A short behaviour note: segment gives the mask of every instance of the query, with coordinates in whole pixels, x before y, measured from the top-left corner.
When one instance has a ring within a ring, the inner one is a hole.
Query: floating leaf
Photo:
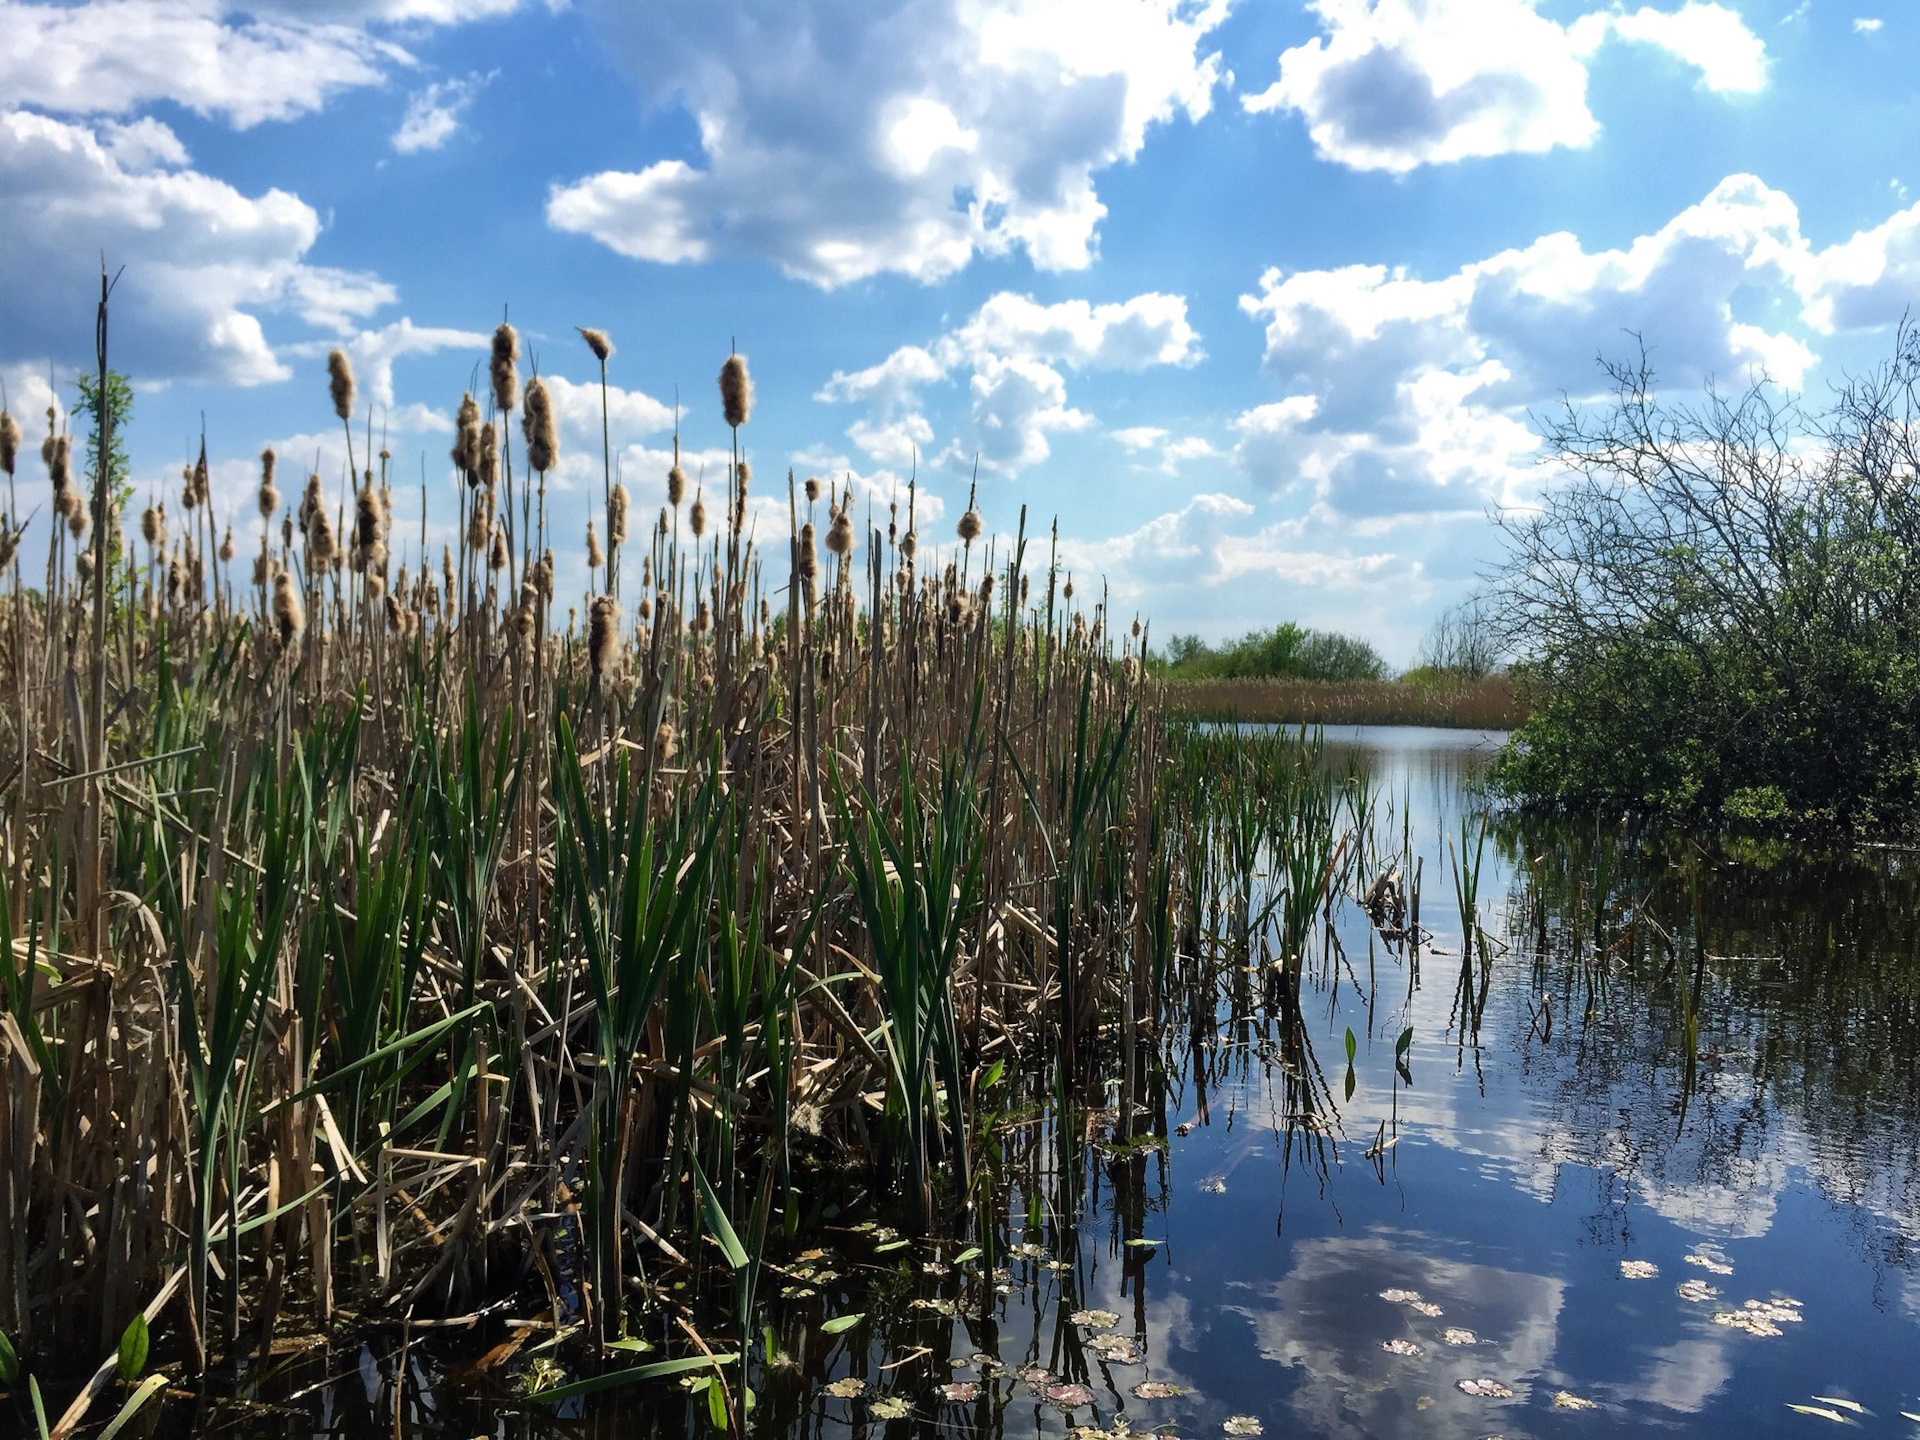
[[[1798,1404],[1789,1402],[1786,1407],[1792,1412],[1829,1420],[1838,1423],[1850,1425],[1857,1423],[1837,1410],[1823,1406]]]
[[[1410,1304],[1418,1302],[1422,1299],[1420,1292],[1408,1289],[1393,1288],[1379,1292],[1379,1298],[1391,1303],[1402,1304]]]
[[[1192,1120],[1181,1122],[1174,1127],[1174,1132],[1176,1136],[1184,1137],[1190,1135],[1197,1126],[1197,1122]]]
[[[1100,1309],[1081,1309],[1071,1313],[1068,1318],[1070,1323],[1077,1326],[1105,1329],[1119,1324],[1119,1317],[1116,1312]]]
[[[1457,1388],[1467,1395],[1482,1398],[1507,1399],[1513,1397],[1514,1391],[1502,1382],[1489,1378],[1463,1379],[1457,1382]]]
[[[1161,1242],[1155,1239],[1143,1237],[1137,1237],[1126,1240],[1125,1245],[1129,1248],[1150,1250],[1158,1248]]]
[[[1422,1300],[1410,1301],[1410,1308],[1422,1315],[1431,1318],[1439,1317],[1443,1312],[1442,1307],[1435,1303]]]
[[[874,1253],[879,1254],[889,1253],[906,1247],[910,1242],[903,1239],[899,1239],[876,1245]]]
[[[1659,1273],[1658,1266],[1653,1262],[1634,1259],[1627,1259],[1619,1261],[1619,1270],[1622,1277],[1628,1279],[1647,1279],[1657,1277]]]
[[[554,1402],[625,1384],[694,1371],[712,1369],[739,1361],[738,1353],[724,1353],[710,1356],[694,1356],[660,1362],[592,1377],[574,1382],[533,1391],[525,1397],[529,1402],[540,1403]]]
[[[1407,1339],[1396,1337],[1382,1342],[1382,1350],[1392,1354],[1408,1357],[1415,1357],[1424,1353],[1419,1345]]]
[[[1139,1364],[1143,1355],[1135,1342],[1127,1337],[1115,1334],[1101,1334],[1090,1342],[1090,1349],[1110,1364],[1125,1365]]]
[[[822,1322],[820,1328],[823,1333],[831,1335],[841,1334],[855,1327],[865,1318],[861,1311],[851,1314],[832,1318]]]
[[[1225,1435],[1239,1437],[1260,1436],[1263,1432],[1263,1426],[1258,1418],[1250,1415],[1233,1415],[1224,1422],[1223,1428]]]
[[[983,1252],[979,1246],[969,1246],[958,1254],[954,1259],[952,1263],[955,1267],[962,1266],[975,1259],[979,1258]]]
[[[1564,1390],[1560,1390],[1552,1396],[1554,1408],[1575,1411],[1585,1411],[1597,1409],[1597,1402]]]
[[[903,1397],[889,1396],[874,1400],[870,1406],[870,1413],[874,1418],[883,1420],[904,1419],[911,1415],[913,1411],[911,1403]]]
[[[1702,1250],[1689,1253],[1684,1257],[1685,1263],[1704,1269],[1713,1274],[1727,1277],[1734,1273],[1733,1266],[1710,1252]]]
[[[1857,1401],[1838,1397],[1815,1395],[1811,1397],[1814,1401],[1861,1416],[1871,1416],[1873,1413]]]
[[[1683,1299],[1693,1303],[1703,1302],[1718,1295],[1718,1290],[1703,1280],[1695,1278],[1681,1282],[1675,1292]]]
[[[1091,1404],[1094,1398],[1092,1390],[1084,1384],[1070,1382],[1046,1386],[1045,1395],[1048,1400],[1065,1408],[1072,1408]]]
[[[864,1379],[849,1376],[826,1385],[825,1392],[834,1398],[847,1399],[857,1398],[866,1393],[867,1384]]]
[[[1225,1176],[1216,1174],[1205,1178],[1200,1182],[1199,1188],[1202,1193],[1215,1194],[1225,1193],[1226,1188]]]
[[[1447,1345],[1456,1347],[1476,1345],[1479,1339],[1472,1330],[1461,1327],[1449,1327],[1443,1331],[1442,1338]]]
[[[1160,1381],[1143,1381],[1132,1387],[1131,1393],[1137,1398],[1143,1400],[1154,1400],[1176,1398],[1187,1393],[1184,1387]]]
[[[1023,1368],[1018,1373],[1018,1378],[1029,1385],[1038,1388],[1043,1388],[1053,1382],[1054,1376],[1050,1370],[1037,1365]]]
[[[954,1403],[968,1403],[976,1400],[981,1389],[976,1382],[962,1381],[945,1384],[937,1388],[943,1400]]]

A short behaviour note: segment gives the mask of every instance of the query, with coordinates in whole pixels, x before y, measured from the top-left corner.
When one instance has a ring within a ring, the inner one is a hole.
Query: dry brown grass
[[[1526,708],[1508,676],[1491,676],[1471,682],[1217,680],[1168,683],[1165,689],[1166,704],[1171,714],[1198,719],[1299,724],[1409,725],[1460,728],[1513,729],[1526,719]]]

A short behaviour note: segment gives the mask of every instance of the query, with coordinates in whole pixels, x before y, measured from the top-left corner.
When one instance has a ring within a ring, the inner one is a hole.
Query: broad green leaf
[[[4,1332],[0,1332],[0,1382],[10,1387],[17,1381],[19,1374],[19,1364],[17,1354]]]
[[[865,1313],[858,1312],[833,1318],[823,1322],[820,1327],[823,1333],[831,1335],[841,1334],[855,1327],[863,1321]]]
[[[659,1362],[601,1375],[534,1392],[526,1397],[530,1402],[548,1403],[623,1385],[701,1369],[713,1368],[738,1361],[738,1353],[724,1353],[711,1356],[695,1356]]]
[[[124,1331],[119,1343],[117,1360],[118,1372],[123,1381],[130,1383],[137,1379],[145,1367],[149,1351],[150,1338],[148,1323],[143,1313],[137,1313]]]

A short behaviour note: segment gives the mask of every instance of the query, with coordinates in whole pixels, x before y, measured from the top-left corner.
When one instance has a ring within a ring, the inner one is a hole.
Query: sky
[[[641,515],[662,502],[676,423],[689,474],[722,492],[728,444],[715,378],[731,349],[749,357],[758,400],[740,439],[754,467],[760,534],[784,524],[786,471],[847,483],[878,519],[914,478],[922,533],[946,542],[972,488],[989,530],[1050,534],[1081,587],[1171,633],[1219,639],[1288,620],[1365,636],[1395,663],[1410,663],[1433,616],[1467,596],[1500,558],[1495,508],[1528,506],[1556,478],[1537,431],[1561,401],[1604,402],[1603,360],[1647,352],[1671,395],[1768,379],[1817,401],[1840,375],[1879,363],[1920,290],[1919,8],[1889,0],[1114,0],[94,0],[0,0],[0,381],[28,436],[20,511],[32,513],[44,411],[91,362],[101,256],[116,271],[112,362],[139,387],[129,445],[140,495],[172,495],[205,427],[217,510],[250,539],[261,446],[283,455],[282,490],[312,468],[337,485],[346,453],[325,385],[329,349],[354,357],[363,411],[394,456],[398,526],[413,553],[453,535],[452,418],[504,314],[554,394],[562,445],[549,496],[562,589],[584,590],[585,516],[602,474],[600,375],[575,326],[610,332],[610,443]]]

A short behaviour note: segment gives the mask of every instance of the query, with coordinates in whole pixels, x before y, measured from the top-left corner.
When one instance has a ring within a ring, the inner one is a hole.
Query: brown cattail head
[[[605,565],[605,557],[592,521],[590,520],[587,529],[586,543],[589,568],[597,569]]]
[[[529,383],[526,390],[523,414],[523,428],[528,448],[528,464],[534,471],[545,472],[553,468],[557,457],[558,437],[547,386],[537,377]]]
[[[52,438],[48,464],[50,478],[56,492],[64,492],[72,486],[71,451],[70,437],[64,433]]]
[[[232,528],[230,522],[226,528],[225,533],[219,552],[219,557],[222,563],[230,563],[234,557],[236,550]]]
[[[451,452],[452,462],[471,484],[479,484],[481,415],[478,406],[470,392],[464,394],[458,410],[455,442]]]
[[[825,544],[828,550],[838,556],[845,557],[849,555],[854,547],[854,530],[850,519],[845,509],[838,509],[835,514],[826,536]]]
[[[735,354],[730,356],[723,366],[719,376],[719,385],[726,423],[735,430],[748,422],[753,398],[753,391],[745,357]]]
[[[613,352],[613,347],[605,331],[577,326],[583,339],[598,361],[604,364],[610,357]]]
[[[672,721],[662,721],[656,731],[654,742],[655,763],[664,764],[674,759],[677,753],[677,733]]]
[[[208,503],[210,498],[210,474],[204,439],[191,473],[190,482],[197,503],[203,505]]]
[[[483,425],[480,432],[479,461],[476,474],[478,484],[489,489],[495,485],[498,477],[498,442],[496,429],[490,425]]]
[[[555,564],[552,550],[547,550],[535,568],[533,578],[537,593],[542,600],[550,604],[554,596],[554,576]]]
[[[900,547],[902,555],[911,563],[917,550],[917,531],[910,529],[901,540]]]
[[[22,433],[16,420],[5,409],[0,409],[0,470],[11,476],[15,473]]]
[[[310,569],[323,569],[331,567],[336,554],[336,538],[331,518],[323,505],[316,506],[306,532],[307,547],[312,561]]]
[[[971,508],[962,515],[957,526],[957,533],[960,539],[969,546],[982,532],[982,521],[978,510]]]
[[[806,497],[809,503],[817,502],[821,489],[821,482],[817,476],[808,476],[805,482],[804,488]]]
[[[496,572],[506,569],[509,563],[510,555],[504,527],[497,524],[493,529],[489,564],[489,568]]]
[[[695,635],[705,634],[712,626],[712,612],[708,601],[704,598],[699,602],[691,628]]]
[[[76,571],[79,581],[84,584],[91,580],[94,567],[93,553],[90,548],[77,551],[75,559]]]
[[[261,453],[262,477],[257,499],[259,512],[264,519],[269,519],[279,508],[281,497],[274,483],[277,460],[276,452],[270,447]]]
[[[305,629],[305,617],[303,603],[293,584],[291,574],[283,569],[276,572],[274,579],[273,613],[282,645],[289,645]]]
[[[328,355],[329,387],[333,405],[337,416],[344,421],[350,419],[353,412],[355,395],[355,380],[350,360],[343,350],[335,347]]]
[[[672,528],[668,509],[664,505],[660,511],[658,523],[659,534],[663,537],[669,534]]]
[[[150,505],[143,512],[141,525],[142,535],[148,545],[157,548],[165,544],[165,528],[163,512]]]
[[[490,367],[490,376],[497,408],[503,412],[510,412],[518,406],[519,390],[516,364],[519,354],[517,334],[511,325],[503,322],[493,334]]]
[[[676,508],[682,503],[687,482],[684,470],[676,463],[669,470],[667,479],[669,503]]]
[[[77,541],[87,532],[87,520],[84,506],[79,503],[76,496],[75,502],[69,506],[67,518],[68,529],[73,539]]]
[[[615,547],[624,544],[627,538],[629,495],[623,483],[617,483],[612,490],[609,517],[609,541]]]
[[[592,674],[597,678],[611,675],[617,663],[619,646],[618,641],[619,619],[617,603],[610,596],[602,595],[593,600],[589,613],[588,656]]]
[[[377,572],[370,572],[365,575],[364,582],[367,595],[370,600],[377,601],[387,593],[385,577]]]
[[[384,536],[383,509],[372,483],[369,479],[357,493],[352,547],[354,568],[363,572],[384,569],[387,554]]]
[[[1069,574],[1064,584],[1062,593],[1063,598],[1070,601],[1073,598],[1075,591],[1071,575]]]
[[[704,505],[703,492],[697,492],[689,517],[692,534],[697,539],[703,535],[706,525],[706,509]]]
[[[810,589],[816,579],[818,563],[815,547],[815,527],[810,521],[802,525],[799,537],[799,546],[797,560],[797,570],[802,583]]]

